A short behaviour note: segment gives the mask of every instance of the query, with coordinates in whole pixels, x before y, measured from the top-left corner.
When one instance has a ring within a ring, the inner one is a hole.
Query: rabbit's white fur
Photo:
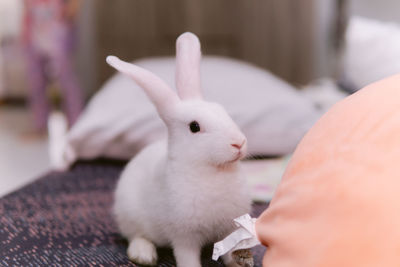
[[[190,33],[184,33],[177,39],[177,85],[178,95],[161,80],[149,72],[131,64],[121,61],[114,57],[108,57],[107,62],[118,70],[131,76],[145,91],[156,107],[159,114],[168,128],[168,140],[157,142],[145,148],[133,159],[128,164],[122,174],[116,188],[114,210],[117,223],[122,234],[129,240],[128,255],[135,262],[153,266],[157,262],[156,246],[172,246],[178,267],[200,267],[200,250],[205,244],[218,241],[234,230],[233,219],[250,211],[250,200],[244,178],[240,171],[239,160],[244,157],[246,150],[246,139],[242,133],[223,108],[218,104],[206,102],[201,99],[199,68],[201,54],[199,41],[196,36]],[[189,126],[195,120],[200,126],[200,131],[192,133]],[[230,266],[236,266],[228,255],[223,261]]]

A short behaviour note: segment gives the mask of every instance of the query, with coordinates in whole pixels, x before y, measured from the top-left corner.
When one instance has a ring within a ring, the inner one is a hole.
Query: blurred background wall
[[[183,31],[193,31],[201,37],[204,54],[224,55],[245,60],[265,68],[296,85],[302,85],[320,77],[337,75],[338,69],[338,55],[347,17],[354,14],[383,20],[399,22],[400,0],[305,0],[301,1],[281,0],[251,0],[247,1],[237,0],[205,0],[201,1],[187,0],[158,1],[122,0],[115,1],[99,0],[83,0],[78,19],[78,47],[76,55],[76,66],[80,80],[86,96],[91,96],[114,71],[105,64],[104,58],[109,54],[116,54],[125,59],[135,59],[149,56],[174,55],[174,40]],[[8,96],[20,98],[25,96],[25,80],[20,78],[24,71],[23,58],[19,46],[12,42],[18,25],[17,21],[21,18],[22,1],[1,0],[0,5],[14,5],[13,12],[0,15],[0,34],[13,36],[2,41],[2,61],[6,61],[0,69],[3,77],[0,89],[0,99]]]
[[[116,54],[125,59],[135,59],[148,56],[173,55],[175,38],[182,32],[191,31],[200,36],[205,54],[224,55],[245,60],[265,68],[296,85],[304,84],[318,77],[333,75],[336,64],[336,41],[340,36],[340,10],[346,1],[342,0],[305,0],[301,1],[283,0],[251,0],[247,1],[237,0],[177,0],[165,1],[149,0],[145,1],[135,0],[120,0],[116,1],[100,0],[82,0],[78,19],[79,41],[76,57],[76,65],[81,83],[87,97],[97,90],[113,71],[105,63],[105,57],[110,54]],[[23,83],[20,79],[14,80],[23,69],[16,61],[18,66],[10,66],[6,71],[13,67],[12,75],[8,77],[7,95],[16,96],[23,96]],[[20,69],[16,73],[15,68]]]
[[[126,59],[134,59],[147,56],[170,55],[174,53],[174,43],[177,36],[184,31],[194,31],[201,39],[204,53],[230,56],[248,61],[270,70],[281,77],[295,84],[304,84],[315,78],[332,74],[335,66],[335,49],[332,40],[337,37],[340,1],[330,0],[307,0],[299,1],[283,0],[251,1],[231,0],[206,0],[202,1],[188,0],[159,1],[155,0],[142,1],[122,0],[116,1],[98,0],[85,2],[86,13],[93,13],[88,16],[94,20],[89,24],[96,28],[90,31],[97,45],[95,50],[91,50],[95,59],[93,68],[97,68],[98,77],[92,77],[91,87],[96,88],[112,73],[112,69],[104,64],[104,58],[109,54],[116,54]],[[331,65],[325,63],[334,61]]]
[[[400,0],[305,0],[301,1],[281,0],[217,0],[182,0],[160,1],[120,0],[116,1],[98,0],[83,0],[78,18],[79,40],[76,56],[76,65],[81,83],[87,97],[94,93],[113,72],[103,61],[108,54],[117,54],[125,59],[135,59],[148,56],[170,55],[174,54],[174,40],[182,31],[193,31],[201,37],[204,54],[225,55],[245,60],[265,68],[296,85],[302,85],[320,77],[337,75],[338,69],[338,52],[348,15],[359,15],[387,21],[394,21],[400,23]],[[0,6],[15,6],[0,14],[0,37],[5,34],[12,37],[2,38],[2,51],[0,61],[0,99],[10,96],[20,98],[25,96],[25,80],[20,78],[24,71],[22,52],[15,41],[16,37],[15,30],[22,15],[22,0],[0,0]]]
[[[24,79],[21,79],[21,74],[24,74],[23,56],[21,54],[21,48],[19,39],[22,26],[23,8],[23,1],[18,0],[14,1],[4,0],[0,0],[0,100],[5,97],[12,96],[19,96],[24,95],[25,84]]]
[[[400,8],[400,1],[398,0],[351,0],[350,3],[350,9],[352,14],[354,14],[384,21],[390,21],[400,23],[400,14],[399,16]]]

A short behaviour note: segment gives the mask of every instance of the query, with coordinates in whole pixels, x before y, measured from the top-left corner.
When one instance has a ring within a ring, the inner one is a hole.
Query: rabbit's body
[[[250,211],[250,200],[245,181],[240,171],[239,160],[245,156],[247,146],[245,137],[221,105],[204,101],[201,95],[199,66],[201,55],[199,42],[196,36],[187,32],[177,39],[177,94],[155,75],[134,65],[122,61],[114,57],[108,57],[107,62],[122,72],[131,76],[144,90],[157,109],[158,113],[168,128],[168,140],[155,143],[143,149],[125,168],[118,183],[115,195],[114,213],[121,233],[129,240],[128,257],[139,264],[154,265],[157,259],[156,246],[172,246],[178,267],[200,267],[200,250],[205,244],[217,241],[223,238],[234,230],[233,219]],[[230,266],[236,266],[229,255],[223,259]]]
[[[234,230],[233,219],[247,213],[250,207],[250,202],[243,178],[237,170],[238,166],[231,170],[222,171],[214,169],[205,169],[199,174],[197,167],[193,173],[193,166],[185,166],[184,168],[176,162],[167,161],[166,141],[161,141],[150,145],[129,162],[118,183],[115,195],[114,213],[122,234],[130,240],[137,236],[144,238],[159,246],[171,246],[174,242],[179,242],[179,238],[191,240],[201,246],[221,239]],[[179,165],[174,167],[174,163]],[[167,169],[176,169],[171,171]],[[177,175],[168,175],[172,173]]]

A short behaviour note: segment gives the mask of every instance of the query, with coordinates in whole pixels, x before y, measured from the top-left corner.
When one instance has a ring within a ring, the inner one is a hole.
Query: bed
[[[90,161],[81,161],[73,165],[70,170],[63,172],[51,172],[47,174],[21,189],[0,199],[0,266],[138,266],[128,260],[126,253],[127,243],[119,234],[111,213],[112,193],[118,177],[126,162],[120,161],[99,159]],[[160,248],[158,266],[176,266],[171,249],[165,248]],[[202,266],[223,266],[221,261],[216,262],[211,260],[212,244],[204,248],[202,255]],[[253,249],[255,266],[261,266],[262,258],[265,251],[265,247],[259,246]],[[258,216],[269,205],[265,202],[253,203],[252,216]]]

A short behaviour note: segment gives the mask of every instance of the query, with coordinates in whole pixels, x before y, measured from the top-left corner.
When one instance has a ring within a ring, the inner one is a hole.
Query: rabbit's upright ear
[[[183,100],[188,99],[195,99],[202,98],[201,90],[200,73],[201,50],[200,45],[199,39],[193,33],[187,32],[179,36],[176,42],[176,85],[179,97]]]
[[[147,70],[130,63],[125,62],[114,56],[108,56],[106,59],[107,63],[119,71],[129,76],[141,87],[142,87],[149,98],[155,105],[160,116],[165,122],[168,117],[170,117],[170,113],[180,101],[178,96],[176,94],[165,82],[155,75]]]

